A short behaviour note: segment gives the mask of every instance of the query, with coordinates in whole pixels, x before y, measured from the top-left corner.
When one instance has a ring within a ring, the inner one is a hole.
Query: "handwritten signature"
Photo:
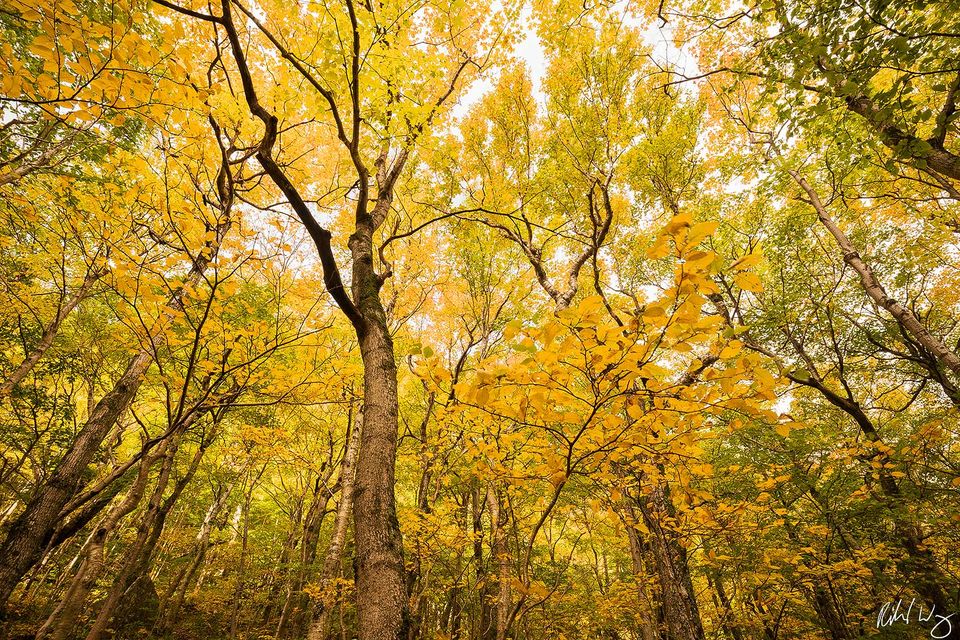
[[[911,599],[908,605],[904,603],[903,599],[885,603],[881,606],[877,618],[876,626],[878,630],[898,623],[909,624],[914,621],[925,624],[934,623],[929,632],[930,637],[936,640],[949,637],[952,632],[952,623],[951,619],[956,613],[943,615],[936,613],[936,605],[932,606],[925,614],[924,605],[916,603],[916,599]]]

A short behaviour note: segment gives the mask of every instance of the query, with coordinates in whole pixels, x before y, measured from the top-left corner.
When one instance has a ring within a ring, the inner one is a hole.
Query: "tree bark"
[[[229,634],[229,638],[233,639],[237,637],[239,626],[239,617],[244,595],[246,576],[246,559],[249,541],[249,514],[253,492],[257,482],[267,467],[265,465],[257,476],[256,480],[252,480],[247,490],[243,504],[242,517],[241,549],[237,572],[237,582],[234,597]]]
[[[932,140],[922,140],[913,134],[900,128],[883,116],[872,100],[863,94],[845,98],[847,107],[850,111],[859,115],[878,133],[883,144],[895,152],[906,154],[913,158],[926,162],[928,167],[940,175],[953,180],[960,180],[960,157],[943,148],[942,141]]]
[[[49,325],[45,328],[37,345],[27,353],[25,358],[18,366],[0,385],[0,399],[7,397],[12,392],[13,388],[23,380],[40,360],[52,344],[59,331],[60,326],[73,309],[86,297],[96,281],[100,278],[101,273],[91,268],[88,272],[80,286],[58,309],[56,315]]]
[[[380,281],[373,269],[372,239],[373,221],[361,217],[356,231],[350,240],[353,264],[353,288],[355,305],[363,317],[357,330],[363,364],[363,426],[356,469],[356,492],[354,500],[354,532],[356,543],[355,567],[360,639],[365,640],[399,640],[405,637],[408,619],[402,543],[394,496],[396,451],[398,430],[398,409],[397,370],[392,340],[379,294]],[[374,213],[383,206],[389,207],[390,202],[382,192]]]
[[[476,581],[478,585],[480,610],[479,615],[477,636],[482,640],[493,640],[496,635],[496,609],[494,605],[496,601],[495,585],[488,566],[484,563],[483,540],[484,535],[483,518],[483,512],[485,500],[485,495],[480,493],[480,489],[475,479],[470,493],[473,547],[473,560],[476,572]]]
[[[671,524],[676,521],[676,514],[667,487],[661,482],[652,487],[650,493],[639,497],[637,503],[645,525],[650,532],[649,543],[661,592],[661,600],[670,637],[676,640],[705,640],[696,594],[693,585],[686,552]]]
[[[955,374],[960,375],[960,358],[940,340],[933,336],[912,312],[897,301],[889,296],[874,274],[872,269],[861,257],[847,237],[831,217],[816,192],[803,176],[792,170],[787,171],[807,194],[810,203],[815,209],[822,224],[833,236],[843,252],[843,259],[857,273],[868,296],[878,305],[888,311],[901,326],[940,361],[952,370]]]
[[[133,401],[153,360],[153,345],[145,345],[130,359],[124,372],[113,388],[96,405],[86,423],[48,481],[39,489],[21,514],[12,524],[0,548],[0,611],[5,609],[7,601],[21,579],[40,559],[58,523],[60,512],[80,487],[83,473],[107,435]],[[229,207],[225,207],[223,216],[215,229],[214,239],[200,252],[184,282],[169,298],[159,324],[169,321],[180,307],[184,291],[198,282],[207,267],[215,257],[223,240],[231,225]],[[162,334],[158,331],[154,341],[162,341]]]
[[[355,482],[355,463],[360,445],[363,426],[363,415],[361,412],[356,418],[349,436],[341,467],[340,478],[341,494],[335,518],[333,535],[325,556],[320,578],[321,585],[326,587],[336,575],[341,564],[341,556],[345,542],[347,530],[352,513]],[[330,618],[333,608],[333,603],[322,602],[319,617],[310,624],[307,640],[326,640],[329,632]]]

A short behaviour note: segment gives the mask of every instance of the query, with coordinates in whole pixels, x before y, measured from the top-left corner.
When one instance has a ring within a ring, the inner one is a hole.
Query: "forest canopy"
[[[860,638],[960,638],[960,202],[960,4],[954,0],[600,0],[0,0],[0,639],[579,640],[848,640]]]

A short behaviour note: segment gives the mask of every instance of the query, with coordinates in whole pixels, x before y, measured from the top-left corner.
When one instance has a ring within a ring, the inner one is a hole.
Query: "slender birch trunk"
[[[336,575],[341,564],[341,556],[345,542],[347,530],[352,512],[355,489],[355,464],[362,436],[361,432],[364,427],[363,413],[359,413],[348,437],[348,442],[341,466],[340,478],[341,494],[335,518],[333,535],[325,557],[321,571],[320,582],[326,588]],[[322,602],[319,617],[311,623],[307,636],[308,640],[324,640],[328,637],[333,607],[333,602]]]

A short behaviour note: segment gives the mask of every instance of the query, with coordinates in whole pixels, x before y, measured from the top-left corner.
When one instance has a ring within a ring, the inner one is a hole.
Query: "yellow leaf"
[[[707,221],[692,226],[689,230],[687,237],[686,244],[688,247],[696,245],[701,241],[715,232],[719,224],[717,221]]]
[[[753,273],[742,272],[735,274],[734,279],[735,283],[742,289],[749,292],[759,292],[763,290],[762,284],[759,278]]]
[[[719,354],[719,358],[726,359],[734,357],[740,353],[744,344],[738,340],[732,340],[729,344],[722,349]]]
[[[490,392],[488,387],[484,386],[477,389],[475,398],[476,404],[481,405],[487,404],[489,400]]]
[[[503,335],[505,339],[510,340],[514,338],[519,332],[521,328],[522,324],[522,320],[513,320],[506,324],[503,330]]]
[[[690,225],[692,221],[691,213],[685,212],[675,215],[667,225],[665,229],[668,234],[675,235],[680,231]]]
[[[740,258],[733,263],[730,268],[733,272],[745,270],[757,265],[762,259],[762,254],[756,253],[751,253]]]
[[[657,242],[647,249],[647,255],[652,259],[657,259],[665,257],[669,254],[669,247],[666,241],[658,240]]]

